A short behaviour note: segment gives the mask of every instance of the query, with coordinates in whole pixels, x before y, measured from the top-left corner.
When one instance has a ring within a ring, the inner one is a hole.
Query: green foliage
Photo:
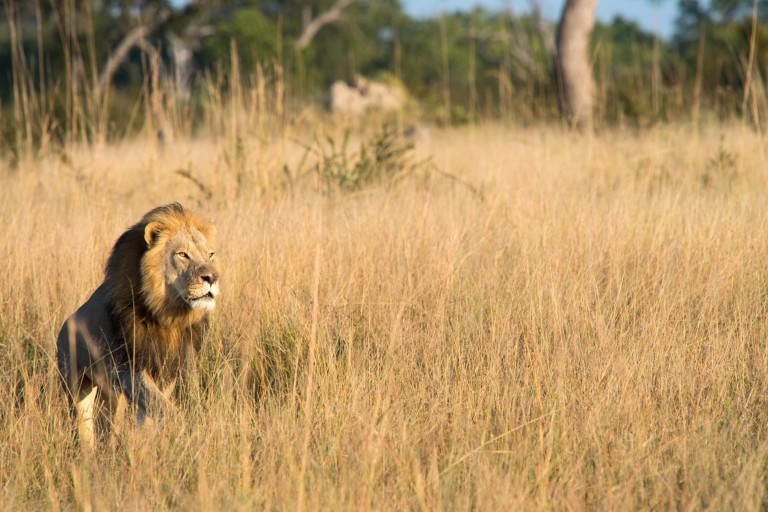
[[[593,36],[593,50],[596,62],[596,74],[602,94],[599,100],[604,119],[612,122],[621,121],[644,124],[666,118],[668,114],[665,102],[668,98],[662,96],[662,91],[667,91],[679,76],[680,60],[667,44],[645,31],[636,23],[618,16],[609,24],[597,24]]]
[[[217,64],[222,64],[228,69],[231,62],[231,48],[234,43],[238,55],[240,68],[246,77],[256,71],[257,65],[264,65],[276,59],[279,42],[278,26],[254,6],[241,9],[235,10],[229,18],[217,25],[214,35],[204,40],[203,45],[198,57],[201,64],[211,67]]]
[[[425,167],[426,162],[414,160],[412,154],[414,147],[412,143],[402,138],[394,129],[385,126],[380,132],[361,142],[358,151],[349,150],[350,135],[347,131],[339,145],[332,137],[328,137],[325,144],[318,142],[317,149],[319,158],[315,169],[327,191],[356,191],[368,187],[381,184],[391,185],[405,176],[410,175]]]
[[[753,30],[752,17],[735,15],[747,12],[734,6],[728,7],[725,2],[713,2],[713,8],[705,9],[697,2],[683,1],[680,4],[681,12],[672,46],[683,62],[683,68],[688,70],[691,77],[699,73],[702,90],[702,101],[705,107],[721,116],[741,113],[742,102]],[[753,78],[759,80],[766,76],[768,59],[768,26],[762,18],[755,26],[755,47]],[[768,9],[763,9],[762,15],[768,14]]]
[[[709,160],[703,172],[700,177],[700,182],[704,188],[710,188],[716,190],[730,190],[739,177],[738,162],[735,154],[725,148],[721,143],[714,157]]]

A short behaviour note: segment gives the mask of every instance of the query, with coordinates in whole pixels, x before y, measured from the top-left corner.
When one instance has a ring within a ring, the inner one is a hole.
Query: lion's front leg
[[[88,392],[83,388],[80,389],[75,405],[78,436],[81,446],[92,450],[96,444],[96,432],[95,428],[96,412],[96,400],[98,392],[98,387],[92,384]]]
[[[171,397],[175,384],[176,378],[161,389],[149,373],[144,370],[136,372],[128,365],[124,365],[118,371],[117,379],[120,390],[130,404],[136,408],[136,418],[139,425],[143,424],[150,416],[161,416],[164,411],[174,407]]]
[[[166,411],[176,409],[172,399],[175,388],[177,379],[173,378],[170,382],[163,383],[162,388],[145,369],[141,372],[139,377],[146,391],[148,398],[148,408],[151,415],[158,416],[162,416]]]

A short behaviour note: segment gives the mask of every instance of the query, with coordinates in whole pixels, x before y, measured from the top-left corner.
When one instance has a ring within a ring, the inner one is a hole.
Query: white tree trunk
[[[598,0],[567,0],[563,10],[557,34],[557,73],[562,111],[575,126],[586,127],[591,124],[592,118],[595,86],[589,56],[589,43],[595,20],[595,14]]]
[[[190,98],[191,94],[191,83],[194,66],[193,65],[193,45],[189,42],[170,32],[167,37],[170,44],[170,52],[173,64],[175,88],[175,92],[178,98],[186,100]]]

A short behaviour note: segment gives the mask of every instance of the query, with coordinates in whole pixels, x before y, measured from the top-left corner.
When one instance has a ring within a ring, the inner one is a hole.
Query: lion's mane
[[[163,272],[163,262],[169,250],[166,242],[182,229],[194,228],[204,235],[212,244],[215,236],[215,227],[209,222],[184,209],[180,204],[175,203],[153,209],[138,222],[121,235],[113,247],[105,268],[105,282],[108,304],[116,324],[116,331],[125,341],[128,354],[135,359],[136,366],[147,370],[161,381],[172,379],[187,356],[188,348],[199,350],[203,334],[209,323],[209,311],[189,308],[168,293]],[[152,240],[146,240],[147,228],[150,224]]]

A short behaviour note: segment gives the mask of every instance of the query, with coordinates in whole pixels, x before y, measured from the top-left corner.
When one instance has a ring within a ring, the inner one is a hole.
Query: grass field
[[[304,146],[325,147],[307,128],[278,136],[210,137],[163,146],[143,138],[105,146],[75,147],[43,157],[0,163],[0,245],[7,284],[0,298],[0,499],[5,509],[253,510],[440,509],[671,509],[758,510],[768,505],[768,161],[764,137],[740,126],[664,126],[647,131],[613,130],[587,137],[551,127],[522,129],[493,125],[434,131],[412,151],[412,162],[431,161],[351,191],[323,189]],[[179,407],[154,426],[130,430],[89,454],[78,449],[56,373],[53,344],[62,322],[100,282],[105,257],[118,235],[153,206],[176,200],[205,214],[218,224],[223,297],[196,376],[177,400]]]

